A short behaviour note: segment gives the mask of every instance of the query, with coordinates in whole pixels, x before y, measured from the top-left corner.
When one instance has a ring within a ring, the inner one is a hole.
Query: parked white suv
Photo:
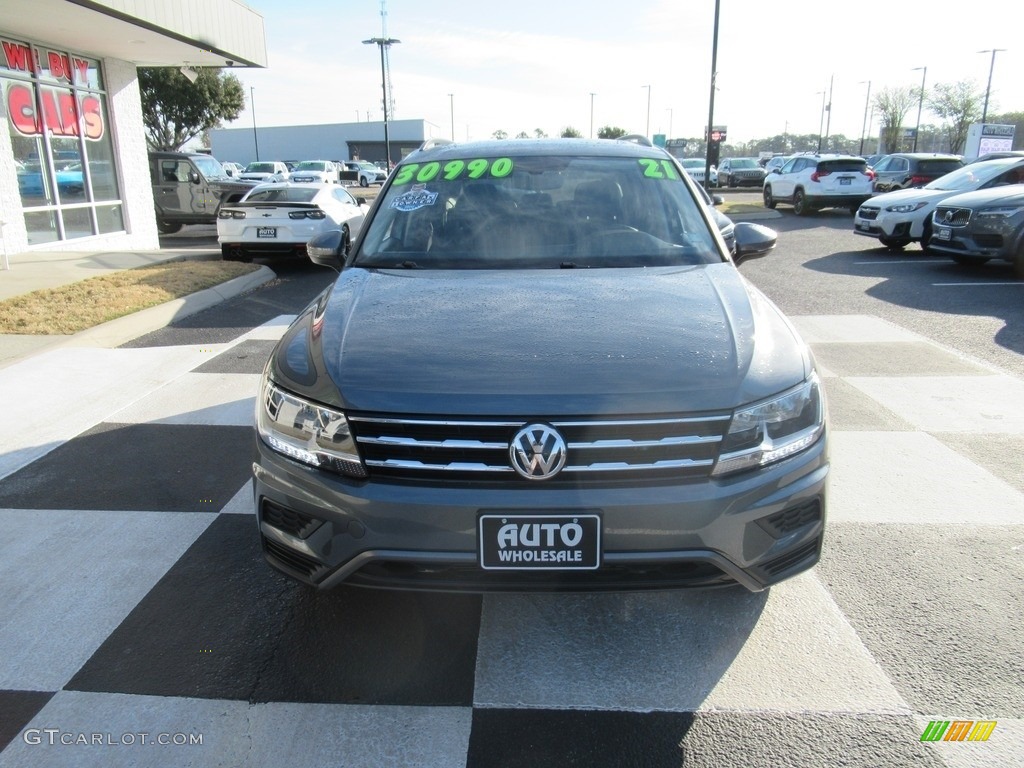
[[[339,167],[331,161],[318,160],[300,161],[290,173],[289,180],[298,183],[339,183]]]
[[[764,207],[774,209],[779,202],[791,204],[796,215],[807,215],[823,208],[844,207],[855,213],[860,205],[872,195],[873,172],[869,169],[864,158],[846,155],[828,154],[809,154],[790,157],[781,168],[772,171],[765,179],[763,186]]]

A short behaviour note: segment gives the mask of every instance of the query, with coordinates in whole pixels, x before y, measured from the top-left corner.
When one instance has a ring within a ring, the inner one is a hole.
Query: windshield
[[[228,178],[228,175],[218,160],[211,156],[201,155],[192,157],[194,163],[204,177],[207,179]]]
[[[246,168],[245,173],[275,173],[275,167],[273,163],[254,162],[249,164]]]
[[[722,256],[699,203],[670,159],[623,157],[538,157],[444,159],[444,163],[405,163],[397,171],[368,226],[353,263],[367,267],[458,269],[505,269],[672,266],[722,262]]]
[[[304,161],[297,164],[294,169],[296,171],[325,171],[327,170],[325,161]]]
[[[245,202],[311,202],[320,190],[316,187],[305,186],[301,187],[285,187],[276,186],[271,188],[254,190],[245,197]]]
[[[684,168],[690,169],[697,168],[703,169],[705,166],[705,159],[693,158],[691,159],[684,159],[680,160],[680,162]]]
[[[1019,160],[997,160],[972,164],[946,174],[926,185],[923,189],[930,189],[952,191],[971,191],[979,188],[1008,170],[1024,164]]]
[[[755,160],[747,158],[731,159],[731,167],[735,169],[756,169],[760,167]]]

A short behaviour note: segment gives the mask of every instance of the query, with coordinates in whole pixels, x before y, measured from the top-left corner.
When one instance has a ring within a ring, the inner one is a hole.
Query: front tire
[[[910,240],[906,238],[896,238],[880,237],[879,239],[882,245],[886,247],[891,252],[901,252],[910,242]]]
[[[922,237],[920,243],[923,252],[927,254],[935,254],[936,252],[931,249],[932,229],[930,218],[924,221]]]
[[[178,232],[182,227],[183,224],[159,220],[157,222],[158,231],[162,234],[172,234]]]
[[[369,186],[369,182],[367,178],[364,176],[359,178],[359,186],[365,188]]]
[[[769,209],[775,209],[777,204],[773,196],[772,191],[770,186],[765,186],[763,189],[763,196],[764,206]]]

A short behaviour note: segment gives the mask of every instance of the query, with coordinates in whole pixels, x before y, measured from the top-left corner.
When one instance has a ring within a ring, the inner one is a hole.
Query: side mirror
[[[196,184],[201,184],[201,178],[198,172],[194,171],[190,171],[189,176],[191,183]]]
[[[781,167],[777,167],[772,169],[771,173],[776,174],[781,174],[782,171]]]
[[[741,222],[736,224],[734,229],[735,247],[733,258],[734,263],[738,266],[745,261],[765,256],[775,248],[778,236],[776,231],[761,225],[749,222]]]
[[[717,206],[722,205],[725,201],[723,196],[719,194],[712,195],[712,205]]]
[[[332,230],[313,237],[307,244],[307,255],[313,263],[339,271],[343,268],[344,259],[347,254],[343,253],[343,239],[341,230]]]

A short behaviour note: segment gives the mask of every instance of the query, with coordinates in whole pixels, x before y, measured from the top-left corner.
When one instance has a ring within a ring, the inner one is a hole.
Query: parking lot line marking
[[[944,283],[933,283],[932,285],[936,287],[985,286],[1024,286],[1024,281],[1009,281],[1007,282],[966,282]]]
[[[884,259],[882,260],[853,262],[857,265],[902,264],[927,264],[934,265],[936,261],[924,259],[898,260],[892,260]]]

